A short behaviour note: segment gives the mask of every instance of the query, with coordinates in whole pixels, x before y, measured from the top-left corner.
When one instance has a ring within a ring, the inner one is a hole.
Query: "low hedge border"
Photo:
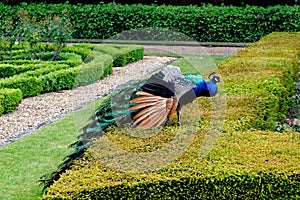
[[[72,89],[81,86],[87,85],[99,80],[107,75],[112,73],[112,66],[113,60],[110,55],[105,55],[101,54],[92,61],[88,63],[82,65],[78,67],[65,69],[60,70],[52,72],[41,77],[44,87],[42,92],[49,92],[58,91],[64,89]]]
[[[116,66],[124,66],[129,63],[139,60],[143,58],[143,54],[144,50],[143,46],[129,45],[112,45],[107,44],[103,45],[100,45],[96,47],[95,47],[94,51],[96,51],[103,52],[103,53],[111,55],[113,57],[114,61],[113,65]]]
[[[19,89],[22,91],[23,97],[24,98],[29,97],[36,96],[41,94],[43,90],[43,83],[41,79],[36,77],[11,77],[1,80],[0,81],[0,89],[3,88]]]

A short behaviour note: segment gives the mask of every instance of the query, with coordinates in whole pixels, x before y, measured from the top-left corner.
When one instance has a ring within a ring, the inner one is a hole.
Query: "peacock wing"
[[[144,91],[157,96],[161,96],[167,98],[174,96],[178,99],[184,94],[191,90],[191,89],[195,87],[195,84],[185,78],[181,71],[179,67],[169,65],[165,67],[162,70],[155,74],[150,77],[147,81],[141,88]]]
[[[137,92],[138,97],[130,101],[131,103],[135,103],[136,105],[129,108],[129,110],[138,110],[137,114],[135,114],[133,118],[134,122],[134,124],[137,128],[146,129],[153,127],[157,127],[161,125],[165,120],[168,116],[175,112],[177,107],[178,103],[177,99],[173,97],[169,98],[162,97],[158,96],[155,96],[149,93],[143,92]]]

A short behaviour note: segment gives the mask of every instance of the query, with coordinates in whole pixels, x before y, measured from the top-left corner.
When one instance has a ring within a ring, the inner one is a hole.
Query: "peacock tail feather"
[[[55,181],[59,179],[60,175],[66,171],[73,163],[74,161],[83,157],[86,150],[90,147],[92,143],[92,139],[101,137],[104,133],[110,126],[115,125],[122,126],[126,124],[132,124],[133,116],[138,112],[135,110],[129,110],[129,107],[137,105],[129,101],[137,97],[136,92],[140,91],[143,84],[145,84],[146,80],[138,81],[132,81],[120,86],[110,94],[105,97],[101,103],[97,108],[94,113],[96,113],[91,117],[91,121],[87,126],[83,127],[81,131],[82,133],[78,136],[78,140],[69,146],[75,149],[71,154],[67,155],[63,162],[59,165],[57,170],[49,174],[44,175],[39,179],[45,189],[52,185]]]

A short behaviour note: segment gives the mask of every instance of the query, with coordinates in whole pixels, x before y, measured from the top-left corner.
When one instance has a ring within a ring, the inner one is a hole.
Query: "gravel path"
[[[146,56],[140,61],[129,64],[124,67],[114,68],[113,74],[93,84],[72,90],[65,90],[57,92],[48,93],[38,96],[24,99],[18,106],[15,112],[0,116],[0,146],[8,144],[23,136],[28,134],[60,118],[74,110],[79,108],[88,103],[110,92],[109,91],[117,86],[130,80],[134,80],[139,79],[161,67],[177,59],[178,58],[166,57],[160,57]]]

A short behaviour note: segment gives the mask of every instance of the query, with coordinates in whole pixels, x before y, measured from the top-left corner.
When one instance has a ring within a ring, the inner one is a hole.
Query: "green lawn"
[[[37,131],[10,144],[0,148],[1,157],[0,158],[0,189],[1,199],[7,199],[11,200],[16,199],[38,199],[42,194],[42,187],[40,186],[38,181],[41,176],[47,173],[54,171],[66,155],[73,150],[67,147],[72,143],[77,140],[78,129],[88,123],[89,118],[95,108],[95,104],[93,103],[84,108],[69,115]],[[219,63],[227,58],[222,56],[187,56],[173,64],[182,67],[184,73],[193,73],[200,70],[204,72],[208,70],[214,69],[215,63]],[[96,104],[100,103],[102,100],[98,100]],[[192,65],[187,63],[192,63]]]
[[[180,59],[171,64],[177,66],[179,66],[181,69],[182,73],[187,74],[189,73],[194,74],[205,74],[209,72],[213,71],[217,72],[217,69],[216,64],[217,64],[223,61],[229,57],[223,56],[205,56],[187,55],[183,55],[182,59]]]

